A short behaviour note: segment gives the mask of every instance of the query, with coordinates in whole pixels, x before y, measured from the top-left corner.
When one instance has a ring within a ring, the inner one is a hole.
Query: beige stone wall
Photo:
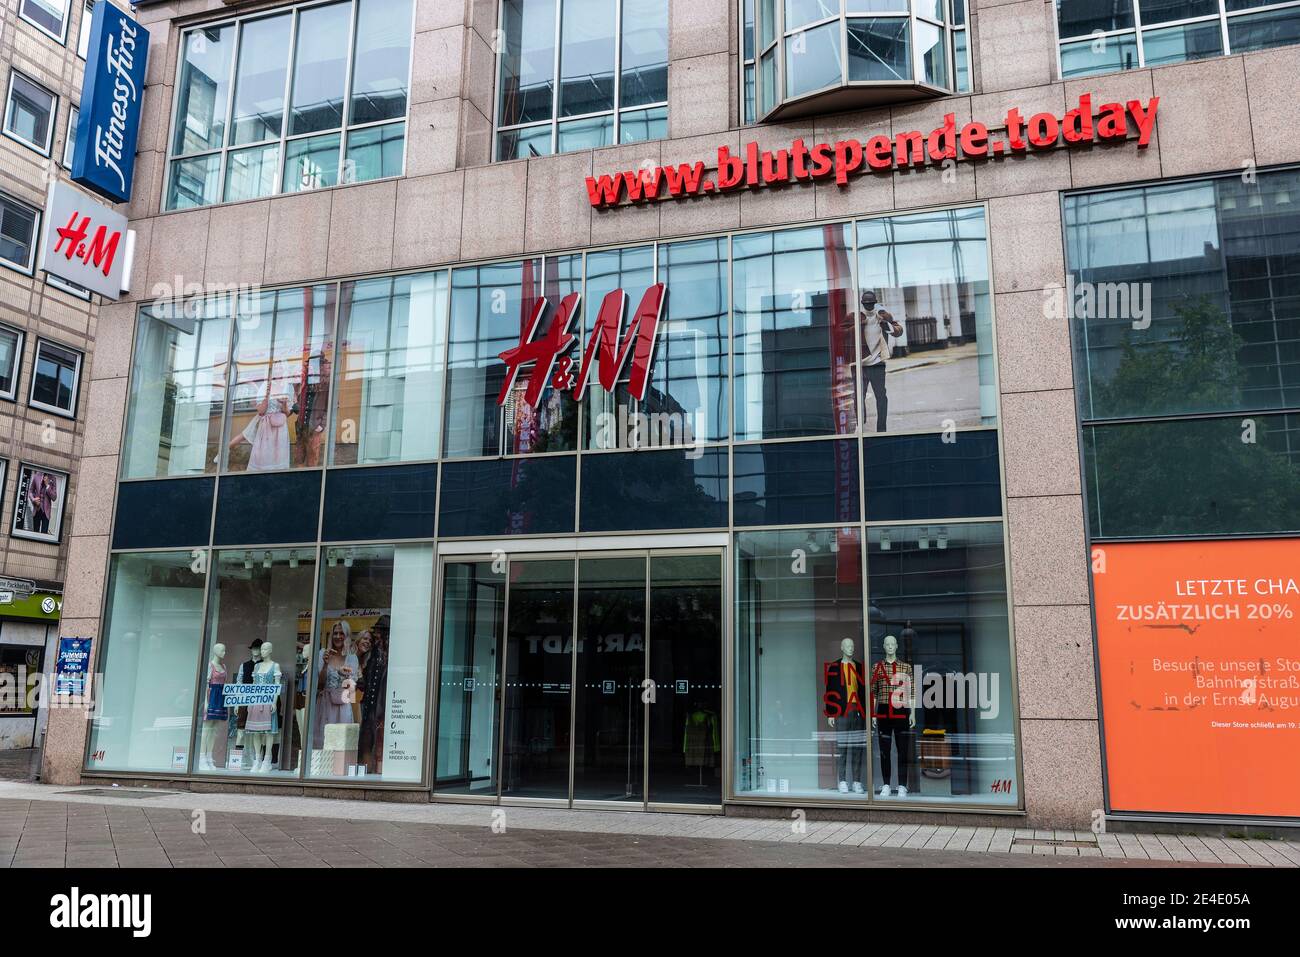
[[[1057,79],[1052,0],[972,0],[970,23],[976,92],[937,101],[737,130],[736,0],[670,0],[669,140],[489,165],[493,64],[490,46],[497,4],[491,0],[418,0],[407,176],[403,179],[161,216],[162,163],[179,36],[165,19],[228,9],[218,0],[179,0],[140,12],[154,33],[146,111],[150,124],[133,211],[140,237],[134,288],[143,291],[177,274],[224,282],[292,283],[470,260],[937,205],[985,201],[989,208],[1007,481],[1009,545],[1026,801],[1032,824],[1083,827],[1103,804],[1087,560],[1068,329],[1044,315],[1046,291],[1065,283],[1060,191],[1300,160],[1293,106],[1300,98],[1300,47],[1066,82]],[[651,164],[704,160],[752,140],[778,149],[800,135],[808,142],[939,126],[946,112],[992,123],[1012,105],[1063,112],[1086,90],[1099,102],[1161,96],[1157,134],[1146,151],[1127,144],[962,164],[946,179],[941,170],[858,176],[845,188],[823,182],[596,212],[589,207],[583,177]],[[105,478],[83,495],[74,539],[67,612],[83,633],[92,634],[98,616],[123,403],[134,306],[105,308],[101,320],[106,344],[93,365],[86,471]],[[72,755],[47,754],[47,771],[74,781],[82,748],[79,740]]]

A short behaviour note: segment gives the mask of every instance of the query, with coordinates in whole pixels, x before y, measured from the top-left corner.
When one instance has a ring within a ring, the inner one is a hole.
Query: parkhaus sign
[[[852,175],[866,171],[888,171],[975,160],[996,160],[1004,156],[1135,140],[1136,149],[1146,149],[1154,131],[1159,98],[1094,104],[1093,94],[1085,93],[1062,117],[1046,111],[1026,115],[1017,107],[1011,107],[997,125],[974,121],[958,125],[954,112],[944,115],[942,125],[929,132],[915,130],[807,145],[802,138],[794,140],[789,149],[761,150],[756,142],[748,143],[741,154],[733,154],[726,145],[718,147],[716,163],[710,170],[703,161],[637,169],[585,178],[591,207],[606,208],[629,203],[712,195],[744,189],[757,189],[795,182],[832,180],[841,187],[847,186]]]

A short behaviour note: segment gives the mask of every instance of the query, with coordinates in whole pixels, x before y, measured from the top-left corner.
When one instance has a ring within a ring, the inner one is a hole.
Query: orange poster
[[[1098,545],[1092,551],[1109,791],[1112,810],[1285,817],[1300,816],[1300,539]]]

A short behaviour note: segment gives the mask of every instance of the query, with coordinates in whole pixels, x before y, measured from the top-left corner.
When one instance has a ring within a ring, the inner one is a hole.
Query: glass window
[[[864,20],[850,20],[848,24],[849,68],[849,81],[883,81],[887,82],[908,81],[912,78],[911,57],[907,19],[876,18]]]
[[[309,652],[315,690],[310,705],[310,778],[361,778],[391,782],[418,782],[422,779],[424,746],[428,648],[431,628],[434,548],[428,544],[364,546],[326,549],[320,584],[314,643]],[[305,673],[302,652],[298,654],[295,666]]]
[[[851,433],[857,430],[852,367],[855,360],[850,307],[852,284],[847,225],[835,225],[735,236],[732,241],[732,286],[735,418],[736,440]]]
[[[944,87],[948,85],[945,42],[945,36],[942,28],[919,20],[916,25],[916,51],[920,66],[920,79],[924,82],[937,87]]]
[[[90,720],[87,769],[175,773],[188,768],[195,696],[196,662],[201,653],[207,554],[186,552],[120,554],[112,557],[109,568],[103,630],[97,666],[103,677],[100,687],[93,689],[98,706]]]
[[[57,97],[53,93],[19,73],[11,71],[4,124],[4,129],[7,134],[44,154],[49,154],[54,125]]]
[[[842,52],[840,39],[841,23],[837,20],[805,31],[785,39],[785,92],[787,97],[795,97],[827,87],[840,84],[842,80]]]
[[[1074,292],[1071,310],[1081,415],[1086,419],[1297,408],[1300,404],[1300,294],[1294,283],[1296,237],[1300,230],[1300,170],[1262,171],[1252,184],[1233,177],[1067,196],[1065,206],[1067,254]]]
[[[312,651],[312,600],[316,563],[315,549],[227,550],[214,553],[206,651],[203,661],[194,748],[197,753],[193,768],[196,773],[227,776],[298,777],[306,738],[306,696],[310,678],[304,661]]]
[[[1018,803],[1015,711],[1002,524],[1001,523],[875,527],[868,529],[868,667],[872,786],[877,798],[932,803],[1014,805]]]
[[[88,57],[90,39],[93,20],[93,13],[96,0],[85,0],[83,14],[80,21],[77,50],[77,55],[84,60]]]
[[[18,379],[20,374],[23,354],[24,334],[17,330],[0,327],[0,397],[11,401],[15,399]]]
[[[241,26],[238,63],[235,74],[231,145],[254,143],[279,138],[282,126],[287,68],[284,56],[290,42],[292,19],[288,14],[257,20],[247,21]]]
[[[670,450],[590,454],[582,457],[580,532],[596,532],[653,529],[671,530],[726,527],[728,520],[728,469],[726,448],[698,447],[686,451]]]
[[[1059,36],[1063,38],[1069,38],[1130,28],[1134,25],[1132,0],[1102,0],[1056,0]]]
[[[347,0],[304,6],[273,16],[252,17],[232,23],[186,31],[166,209],[178,209],[362,182],[400,175],[404,166],[412,28],[412,0]],[[224,129],[229,110],[230,130]]]
[[[73,155],[75,150],[77,126],[79,119],[79,107],[70,105],[68,119],[62,163],[64,167],[70,169],[72,165]]]
[[[43,647],[12,644],[0,645],[0,687],[5,687],[5,693],[0,698],[0,717],[33,717],[40,707]],[[7,742],[10,748],[26,748],[34,746],[31,733],[34,729],[34,724],[15,725],[7,722]]]
[[[858,324],[864,430],[873,431],[931,431],[996,422],[997,403],[985,216],[981,209],[970,208],[865,220],[858,223],[858,280],[861,287],[854,315]]]
[[[35,209],[7,195],[0,194],[0,261],[30,275],[34,268],[37,233],[41,214]]]
[[[237,298],[229,420],[227,424],[226,468],[230,471],[267,471],[321,466],[330,410],[330,391],[333,374],[333,336],[336,287],[331,285],[261,292]]]
[[[1219,0],[1138,0],[1139,11],[1143,25],[1147,26],[1170,21],[1191,19],[1204,16],[1213,16],[1219,12]]]
[[[860,530],[854,527],[839,529],[799,529],[737,533],[735,537],[736,638],[734,668],[734,785],[738,797],[769,796],[790,799],[822,797],[866,801],[868,788],[866,715],[868,704]]]
[[[538,334],[548,327],[564,296],[581,291],[581,255],[457,269],[452,274],[450,327],[448,357],[448,399],[445,455],[455,457],[573,450],[578,444],[578,406],[571,396],[546,383],[535,408],[526,403],[525,393],[533,372],[532,365],[524,366],[507,383],[507,368],[498,355],[517,346],[542,298],[546,300]],[[570,355],[577,352],[576,340]]]
[[[527,458],[449,462],[443,465],[438,533],[440,537],[494,537],[527,534],[564,534],[574,532],[576,495],[576,456],[534,456]]]
[[[349,123],[355,125],[404,118],[407,112],[408,76],[411,53],[412,23],[412,0],[359,0],[358,6]]]
[[[69,0],[22,0],[20,11],[21,17],[61,43],[64,39],[68,20]]]
[[[784,0],[784,25],[787,30],[792,30],[798,27],[836,15],[840,12],[841,0]]]
[[[1145,61],[1149,67],[1165,63],[1182,62],[1222,55],[1222,38],[1220,24],[1217,20],[1143,31],[1143,45]]]
[[[34,362],[29,404],[34,407],[68,417],[74,417],[79,384],[79,377],[82,353],[42,340],[38,340]]]
[[[1290,414],[1143,422],[1085,426],[1083,440],[1090,528],[1093,538],[1296,533],[1300,527],[1300,414]]]
[[[504,635],[506,582],[505,569],[490,561],[447,562],[442,569],[443,593],[438,711],[436,791],[440,793],[494,795],[498,794],[499,692],[501,652]]]
[[[350,541],[382,539],[434,538],[438,484],[438,465],[422,465],[330,470],[326,478],[325,505],[321,535],[324,541]]]
[[[135,478],[215,472],[220,448],[231,325],[231,301],[227,298],[201,300],[181,306],[158,303],[143,308],[139,314],[122,452],[122,478]]]
[[[985,429],[959,432],[955,434],[901,435],[868,438],[864,445],[864,479],[867,521],[899,521],[930,518],[993,517],[1002,514],[1001,487],[998,448],[998,432]]]
[[[217,545],[234,545],[315,541],[320,520],[321,474],[318,470],[224,477],[221,481],[215,519],[214,540]]]
[[[1300,43],[1300,5],[1286,8],[1261,12],[1239,17],[1231,17],[1228,21],[1229,45],[1232,52],[1241,53]]]
[[[113,548],[126,550],[192,547],[206,547],[210,541],[215,478],[175,479],[146,482],[125,482],[119,484],[113,532]]]
[[[734,484],[734,525],[752,525],[795,525],[832,522],[855,523],[860,519],[858,452],[857,441],[833,441],[797,442],[736,446],[733,452]]]
[[[339,364],[331,465],[349,465],[437,459],[440,450],[448,280],[446,271],[345,283],[342,289],[339,329]]]
[[[1067,78],[1085,76],[1120,70],[1136,69],[1139,61],[1136,37],[1130,33],[1060,45],[1062,77]]]
[[[590,253],[587,259],[585,300],[586,304],[581,323],[583,334],[579,349],[580,356],[593,336],[598,316],[605,307],[606,298],[613,295],[615,304],[621,302],[620,292],[627,294],[623,318],[618,327],[620,333],[630,340],[633,330],[624,330],[642,297],[655,281],[655,246],[640,246]],[[619,371],[617,389],[609,392],[599,386],[598,375],[601,356],[596,352],[587,395],[585,447],[597,449],[637,447],[641,445],[686,444],[685,436],[649,435],[649,420],[637,418],[638,413],[644,415],[656,402],[648,386],[646,393],[648,402],[645,411],[627,389],[632,363],[626,360]],[[695,424],[682,421],[680,415],[676,424],[680,430]],[[661,426],[672,427],[674,420],[664,418]]]
[[[496,159],[509,160],[552,153],[579,150],[661,137],[666,134],[667,67],[667,5],[660,0],[505,0],[502,6],[504,44],[500,64]]]

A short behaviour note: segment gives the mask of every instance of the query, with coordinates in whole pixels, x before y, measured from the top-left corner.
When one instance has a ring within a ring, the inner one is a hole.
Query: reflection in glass
[[[982,209],[972,208],[889,217],[858,222],[858,311],[864,427],[868,431],[939,431],[947,420],[962,426],[996,422],[997,405],[993,351],[991,294],[988,276],[986,226]]]
[[[497,774],[500,660],[505,620],[505,575],[493,570],[493,562],[448,562],[443,569],[443,598],[439,687],[436,789],[437,793],[496,795],[498,788]]]
[[[943,28],[918,20],[915,35],[917,56],[921,67],[921,81],[936,86],[943,87],[947,85],[946,55]]]
[[[715,805],[721,803],[722,771],[722,561],[719,555],[657,555],[650,557],[650,598],[649,627],[651,680],[661,693],[649,711],[648,800],[654,802]]]
[[[505,656],[502,797],[569,799],[571,692],[572,684],[575,568],[573,560],[511,562],[509,568],[510,593]]]
[[[137,323],[136,343],[123,439],[122,478],[143,478],[172,475],[196,475],[214,471],[221,444],[221,421],[224,405],[231,321],[231,300],[225,297],[181,305],[159,303],[142,308]]]
[[[620,130],[619,135],[621,143],[639,142],[664,138],[667,134],[667,108],[662,106],[641,110],[632,110],[623,112],[620,117]]]
[[[344,284],[341,295],[338,356],[340,364],[333,435],[332,465],[348,465],[437,459],[440,442],[442,378],[440,364],[445,345],[447,305],[447,273],[439,272],[368,280]]]
[[[579,562],[574,749],[573,800],[643,801],[645,705],[642,701],[642,682],[646,675],[645,626],[646,598],[646,559],[638,558],[582,558]]]
[[[239,60],[235,76],[231,144],[236,146],[278,138],[281,134],[287,73],[287,52],[290,44],[291,16],[281,15],[257,20],[246,21],[241,28]]]
[[[497,159],[501,161],[515,159],[520,159],[551,154],[552,124],[546,124],[501,132],[498,137]]]
[[[504,46],[501,52],[500,102],[498,122],[504,126],[549,119],[553,116],[554,84],[555,28],[558,0],[505,0],[502,6],[502,19]]]
[[[299,17],[291,99],[289,134],[293,135],[333,130],[342,125],[352,11],[352,3],[347,2],[307,8],[300,11]]]
[[[1190,61],[1222,55],[1222,37],[1220,23],[1217,19],[1209,22],[1185,25],[1154,30],[1143,30],[1143,53],[1145,65],[1152,66],[1169,63]]]
[[[227,166],[223,201],[230,202],[260,198],[274,193],[279,172],[279,144],[274,144],[227,152]]]
[[[332,376],[335,286],[318,286],[262,292],[238,297],[230,417],[227,429],[229,471],[265,471],[320,466],[329,413],[329,393]]]
[[[1003,537],[1001,523],[876,527],[868,529],[869,658],[872,775],[877,799],[1009,805],[1017,804],[1015,721]]]
[[[788,530],[738,533],[735,538],[736,572],[735,723],[735,789],[740,796],[825,797],[861,801],[867,800],[865,668],[860,531],[853,527],[842,529]],[[795,564],[790,559],[796,551],[807,558]]]
[[[339,153],[341,134],[332,133],[321,136],[292,140],[286,144],[286,157],[283,187],[284,192],[303,191],[338,185],[339,176]]]
[[[184,35],[183,57],[179,83],[173,155],[183,155],[219,148],[224,141],[226,116],[235,32],[234,25],[197,29]],[[180,208],[177,204],[168,208]]]
[[[876,18],[848,21],[848,76],[850,81],[879,81],[892,82],[912,80],[911,56],[909,41],[908,19],[904,18]],[[920,28],[929,29],[925,23],[917,23]],[[918,42],[923,49],[924,43]]]
[[[306,732],[306,659],[311,647],[311,605],[315,567],[315,549],[258,549],[216,552],[202,680],[204,692],[199,701],[200,726],[195,741],[197,773],[291,777],[299,774]]]
[[[1257,13],[1228,19],[1229,47],[1233,53],[1241,53],[1300,43],[1300,8],[1288,7],[1282,9]]]
[[[432,608],[433,550],[432,544],[327,548],[325,565],[321,570],[315,645],[307,650],[316,685],[311,708],[310,778],[360,777],[386,781],[417,782],[421,779],[424,744],[427,652]],[[303,687],[307,664],[300,651],[295,663],[302,673],[297,687]]]
[[[785,84],[787,97],[794,97],[842,83],[841,23],[837,20],[812,28],[785,40]]]
[[[718,528],[726,526],[728,493],[726,448],[698,447],[687,451],[675,450],[620,452],[587,455],[582,458],[580,528],[582,532]]]
[[[104,677],[92,690],[98,705],[90,721],[86,769],[177,773],[189,767],[195,684],[195,664],[201,648],[205,573],[193,571],[194,555],[189,552],[113,555],[109,571],[103,632],[97,667]]]
[[[1137,42],[1133,33],[1063,44],[1060,49],[1062,78],[1078,77],[1136,68],[1138,64]]]
[[[507,459],[444,462],[438,532],[440,537],[478,538],[527,534],[558,534],[574,532],[576,489],[576,456],[557,455]]]
[[[668,5],[659,0],[623,0],[621,16],[622,43],[619,106],[623,108],[667,101],[668,49]],[[655,134],[653,138],[660,138],[666,134],[666,129]]]
[[[411,51],[412,0],[358,0],[356,34],[351,91],[350,125],[362,124],[405,117],[407,110],[407,89]]]
[[[561,21],[560,79],[559,116],[577,116],[614,109],[614,66],[617,4],[606,0],[564,0]]]
[[[602,147],[613,144],[614,116],[611,114],[583,119],[566,121],[558,123],[558,152],[564,152]]]
[[[349,184],[367,182],[381,178],[398,176],[402,173],[406,123],[401,122],[375,127],[349,132],[344,174],[344,182]]]
[[[620,336],[630,337],[629,321],[646,291],[655,281],[655,246],[646,245],[590,253],[587,258],[586,273],[585,308],[581,317],[582,349],[591,341],[597,318],[607,296],[622,289],[627,298],[623,320],[619,327]],[[596,352],[588,379],[585,447],[597,449],[635,447],[642,444],[660,444],[656,437],[648,436],[649,429],[638,429],[635,414],[642,409],[626,388],[632,369],[632,357],[630,353],[619,372],[617,388],[611,392],[601,387],[599,379],[600,355]]]
[[[857,441],[839,440],[736,446],[733,452],[735,501],[733,521],[735,525],[793,525],[836,522],[856,523],[860,515]]]
[[[852,367],[855,357],[850,314],[852,294],[847,225],[833,225],[737,236],[732,239],[732,286],[735,418],[736,440],[850,433],[857,429]]]
[[[167,210],[185,209],[217,203],[221,171],[221,154],[217,153],[192,159],[172,161],[167,200]]]

